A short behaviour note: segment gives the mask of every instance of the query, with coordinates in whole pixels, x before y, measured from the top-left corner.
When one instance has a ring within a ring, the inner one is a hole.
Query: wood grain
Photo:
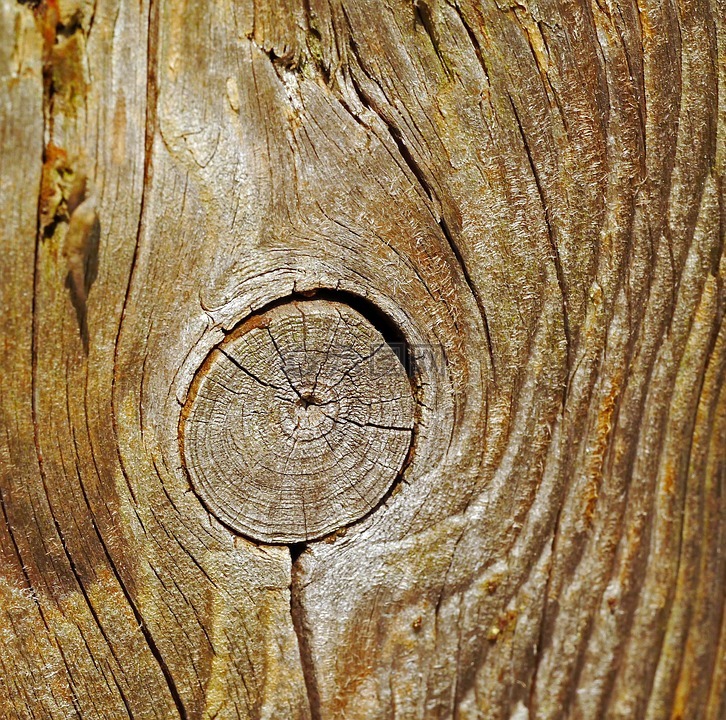
[[[0,0],[0,247],[0,508],[0,715],[19,719],[217,718],[436,718],[722,720],[726,715],[726,20],[725,0],[543,0],[512,3],[489,0],[40,0]],[[415,415],[413,443],[399,479],[373,511],[324,539],[286,546],[250,540],[202,503],[178,439],[182,411],[194,401],[200,370],[251,317],[311,295],[375,309],[410,351]]]
[[[182,417],[183,452],[194,487],[215,516],[240,533],[264,542],[296,543],[309,541],[343,528],[371,511],[392,486],[407,456],[413,436],[414,402],[406,370],[379,331],[357,312],[344,304],[323,300],[285,303],[247,321],[214,349],[198,373]]]

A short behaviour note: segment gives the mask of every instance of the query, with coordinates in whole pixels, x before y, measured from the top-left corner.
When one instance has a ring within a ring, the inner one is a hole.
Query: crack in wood
[[[324,536],[369,514],[386,495],[406,463],[414,436],[414,398],[411,383],[399,358],[374,326],[349,305],[322,298],[280,303],[240,325],[212,353],[197,374],[184,409],[180,434],[186,469],[200,498],[220,520],[243,534],[264,542],[295,543]]]

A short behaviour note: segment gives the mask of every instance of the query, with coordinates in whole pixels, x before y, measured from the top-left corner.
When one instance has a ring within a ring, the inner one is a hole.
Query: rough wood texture
[[[408,376],[397,355],[375,328],[358,312],[340,303],[316,300],[286,303],[248,320],[211,353],[199,372],[188,397],[181,430],[186,469],[196,490],[215,516],[240,533],[264,542],[295,543],[315,539],[340,529],[370,512],[393,485],[408,453],[413,435],[414,402]]]
[[[439,718],[721,720],[726,716],[726,258],[726,5],[723,0],[174,0],[44,0],[38,3],[0,0],[0,308],[0,712],[9,718],[217,718]],[[414,361],[415,438],[402,479],[379,507],[342,533],[300,546],[258,544],[237,534],[205,510],[184,469],[177,431],[194,375],[228,332],[268,305],[321,290],[339,299],[363,297],[403,336]]]

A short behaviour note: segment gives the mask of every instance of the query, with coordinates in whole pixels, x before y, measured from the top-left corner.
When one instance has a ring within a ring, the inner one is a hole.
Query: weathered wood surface
[[[726,224],[726,7],[723,0],[628,1],[364,0],[167,1],[0,0],[0,209],[2,214],[0,429],[0,715],[9,718],[646,718],[726,718],[726,352],[724,239]],[[415,439],[404,473],[379,508],[345,531],[306,545],[260,545],[232,531],[206,510],[185,471],[177,431],[194,374],[227,333],[268,304],[323,289],[333,298],[365,297],[401,333],[417,361]]]
[[[183,463],[195,489],[214,515],[238,532],[258,541],[293,544],[320,538],[346,526],[372,511],[393,485],[410,450],[413,437],[414,401],[406,369],[380,332],[356,311],[344,304],[321,299],[286,303],[251,317],[212,351],[196,376],[182,412]]]

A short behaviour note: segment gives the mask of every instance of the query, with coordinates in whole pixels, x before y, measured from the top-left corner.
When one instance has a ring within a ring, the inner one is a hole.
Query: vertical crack
[[[306,688],[311,720],[321,720],[322,716],[319,691],[316,677],[310,637],[308,618],[301,597],[303,586],[303,580],[304,570],[301,565],[307,545],[303,543],[295,543],[288,546],[290,551],[291,561],[290,607],[292,623],[297,639],[303,676]]]
[[[528,163],[537,191],[542,209],[558,285],[561,296],[562,308],[563,330],[566,343],[566,349],[568,376],[565,385],[562,402],[564,407],[570,380],[569,375],[572,365],[572,354],[574,350],[573,345],[569,320],[568,305],[568,293],[566,280],[557,242],[556,231],[551,222],[545,192],[540,175],[534,160],[529,142],[523,126],[514,100],[509,96],[510,106],[522,140]]]
[[[492,380],[496,385],[496,365],[487,312],[482,297],[471,276],[467,265],[460,249],[451,232],[445,219],[442,215],[438,223],[445,238],[455,258],[461,269],[465,281],[468,287],[470,292],[476,303],[482,320],[484,332],[492,373]]]

